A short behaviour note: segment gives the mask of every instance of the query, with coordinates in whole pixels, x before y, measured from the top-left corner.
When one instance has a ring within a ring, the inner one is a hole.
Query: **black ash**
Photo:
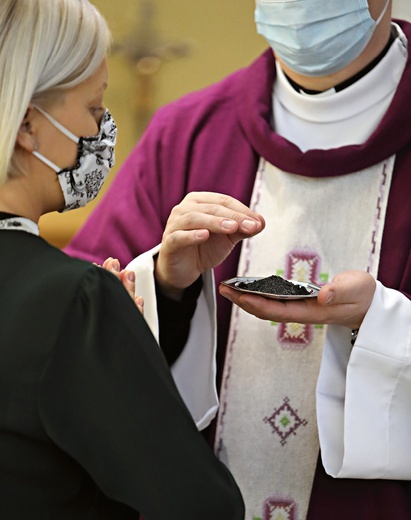
[[[291,282],[279,276],[274,275],[251,282],[240,282],[238,285],[239,288],[247,290],[280,295],[308,295],[310,294],[305,287]]]

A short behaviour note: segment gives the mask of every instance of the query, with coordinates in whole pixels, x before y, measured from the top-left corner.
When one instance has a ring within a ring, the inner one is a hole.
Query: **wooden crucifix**
[[[123,55],[132,65],[137,79],[136,96],[134,101],[137,127],[139,134],[144,130],[156,107],[155,100],[155,85],[156,75],[163,63],[181,57],[187,56],[190,52],[190,45],[186,42],[174,42],[165,40],[154,27],[156,8],[154,0],[140,0],[139,15],[134,29],[122,42],[113,44],[113,52]]]

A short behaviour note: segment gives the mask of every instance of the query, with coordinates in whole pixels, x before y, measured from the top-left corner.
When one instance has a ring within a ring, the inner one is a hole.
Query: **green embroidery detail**
[[[283,427],[287,427],[290,423],[291,422],[289,418],[285,415],[284,415],[279,422],[281,423]]]
[[[316,329],[323,329],[324,327],[324,325],[322,324],[315,324],[314,327]]]
[[[276,271],[276,275],[278,276],[282,276],[282,278],[284,274],[284,270],[283,269],[279,269]]]
[[[275,326],[279,323],[272,321],[271,321],[270,324],[271,326]]]
[[[329,277],[328,273],[320,273],[319,278],[320,281],[324,283],[327,283],[329,279]]]
[[[251,520],[262,520],[262,518],[260,517],[253,517],[253,519]]]

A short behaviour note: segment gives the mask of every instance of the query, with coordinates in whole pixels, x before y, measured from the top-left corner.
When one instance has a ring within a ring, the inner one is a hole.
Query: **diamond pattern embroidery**
[[[293,409],[289,403],[289,398],[285,397],[282,404],[279,408],[275,409],[272,415],[268,417],[264,417],[264,422],[270,424],[273,432],[279,436],[281,445],[285,445],[290,435],[296,435],[296,432],[300,426],[304,426],[308,423],[306,420],[299,417],[297,409]]]

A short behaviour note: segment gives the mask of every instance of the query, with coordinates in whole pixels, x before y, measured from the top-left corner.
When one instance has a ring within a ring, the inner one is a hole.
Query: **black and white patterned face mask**
[[[97,196],[115,160],[114,148],[116,141],[117,127],[110,113],[106,110],[101,120],[99,132],[96,136],[88,137],[77,137],[41,108],[35,105],[36,109],[40,112],[61,132],[78,145],[78,155],[75,167],[62,169],[37,151],[31,152],[40,160],[54,170],[57,174],[64,195],[65,205],[63,212],[84,206]]]

